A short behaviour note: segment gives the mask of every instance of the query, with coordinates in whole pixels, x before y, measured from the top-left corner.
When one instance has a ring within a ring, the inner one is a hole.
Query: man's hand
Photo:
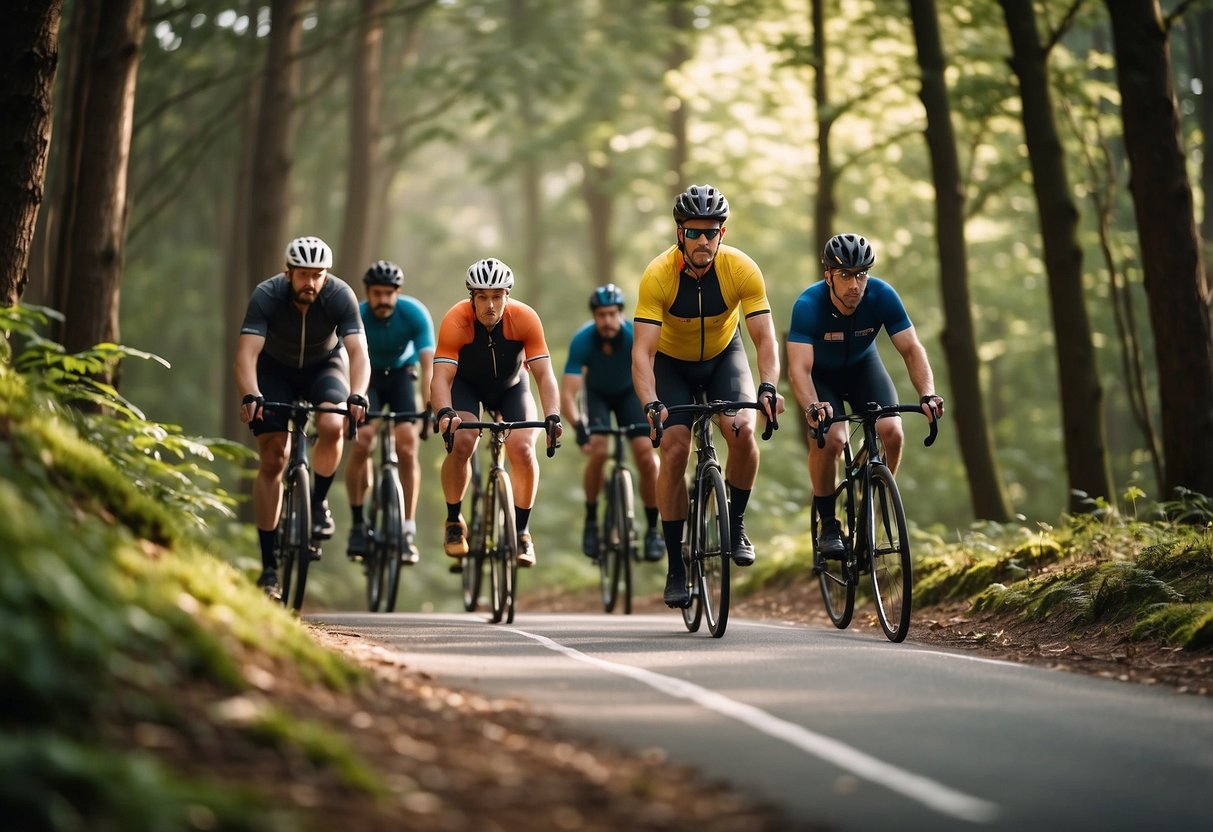
[[[369,403],[365,396],[359,393],[351,393],[348,397],[346,403],[349,414],[348,418],[354,425],[358,425],[364,422]]]
[[[819,401],[812,403],[804,408],[804,414],[809,425],[814,428],[818,427],[822,420],[832,418],[833,414],[832,405],[828,402]]]
[[[261,419],[265,416],[263,412],[265,401],[264,397],[259,394],[247,394],[242,398],[241,415],[241,421],[247,424],[255,420]]]
[[[591,440],[590,432],[585,422],[581,420],[577,420],[574,424],[577,445],[584,450]]]
[[[774,429],[778,430],[777,421],[778,413],[783,410],[782,397],[778,393],[775,384],[764,382],[759,385],[757,395],[757,401],[761,406],[768,421],[773,423]]]
[[[933,393],[923,395],[920,400],[924,414],[930,419],[936,419],[941,418],[944,413],[944,401],[942,397]]]

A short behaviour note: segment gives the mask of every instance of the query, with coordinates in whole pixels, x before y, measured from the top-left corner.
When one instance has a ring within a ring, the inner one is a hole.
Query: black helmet
[[[729,212],[728,202],[720,191],[708,184],[693,185],[677,197],[673,210],[673,216],[680,225],[688,219],[700,219],[715,220],[723,223],[727,220]]]
[[[624,295],[621,289],[615,283],[609,283],[594,290],[589,301],[589,306],[592,311],[600,307],[616,305],[622,309],[625,301]]]
[[[404,277],[401,268],[388,260],[378,260],[366,272],[363,279],[366,285],[386,285],[401,288]]]
[[[858,269],[869,269],[875,262],[875,254],[869,242],[863,237],[857,234],[847,233],[833,236],[827,243],[821,256],[822,264],[827,268]]]

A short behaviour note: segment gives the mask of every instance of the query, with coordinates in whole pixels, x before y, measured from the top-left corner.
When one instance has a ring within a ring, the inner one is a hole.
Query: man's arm
[[[580,393],[582,388],[583,378],[582,374],[565,373],[563,377],[563,383],[561,387],[561,406],[562,412],[571,422],[579,422],[582,418],[578,404]]]
[[[544,417],[560,416],[560,394],[555,374],[550,357],[540,357],[527,365],[537,381],[541,406]]]
[[[762,313],[746,318],[746,326],[756,350],[759,375],[759,383],[767,383],[777,386],[780,375],[780,365],[777,340],[773,322],[773,316],[769,313]]]
[[[242,396],[261,396],[257,377],[257,361],[266,340],[263,336],[246,334],[241,334],[238,339],[236,358],[234,369],[237,392]],[[261,415],[256,412],[257,406],[254,402],[246,405],[242,403],[241,418],[245,424]]]
[[[933,373],[925,348],[918,339],[915,328],[912,326],[891,336],[892,342],[904,360],[910,379],[920,397],[936,397],[935,407],[940,416],[943,412],[943,399],[936,394]],[[931,416],[926,410],[928,405],[924,404],[924,415]]]
[[[824,414],[810,413],[809,408],[819,403],[819,398],[812,379],[812,370],[814,362],[814,347],[809,343],[789,342],[787,346],[788,358],[788,376],[794,395],[806,418],[812,426],[820,420],[811,416],[823,415],[827,418],[832,416],[832,406],[827,402],[820,403],[825,410]]]
[[[419,362],[421,366],[421,385],[420,390],[423,401],[422,402],[423,407],[431,403],[430,393],[433,379],[434,361],[433,363],[434,351],[433,347],[419,351]]]
[[[632,374],[635,392],[642,405],[656,400],[655,377],[653,366],[661,331],[660,326],[635,320],[632,356]]]

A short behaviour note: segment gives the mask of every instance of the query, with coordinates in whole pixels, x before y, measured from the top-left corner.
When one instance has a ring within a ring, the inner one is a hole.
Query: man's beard
[[[306,297],[300,292],[292,290],[293,297],[296,304],[307,305],[311,305],[315,300],[318,293],[313,292],[310,296]]]

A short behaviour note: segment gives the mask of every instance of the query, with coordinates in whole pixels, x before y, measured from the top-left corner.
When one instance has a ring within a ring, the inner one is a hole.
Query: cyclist
[[[352,419],[362,420],[367,404],[364,394],[371,370],[356,295],[346,283],[328,272],[334,258],[328,244],[315,236],[293,239],[286,248],[284,272],[259,283],[250,299],[238,341],[235,371],[237,390],[242,393],[241,419],[251,427],[256,438],[260,460],[253,488],[253,502],[263,567],[258,586],[270,591],[277,583],[273,545],[282,499],[282,480],[288,459],[287,414],[262,408],[266,401],[290,402],[301,398],[316,404],[347,404]],[[326,497],[342,455],[344,418],[336,414],[317,413],[315,423],[318,437],[312,456],[314,483],[312,496],[313,536],[321,540],[332,536],[334,526]]]
[[[465,281],[470,297],[450,308],[440,324],[434,361],[431,402],[436,412],[436,432],[454,431],[462,421],[477,420],[482,404],[486,410],[499,412],[504,421],[535,420],[536,408],[525,371],[529,369],[536,379],[545,421],[560,434],[559,391],[541,321],[533,308],[509,297],[515,281],[512,270],[498,259],[486,258],[470,265]],[[530,429],[512,432],[506,441],[506,452],[512,470],[519,566],[530,567],[537,558],[528,525],[538,487],[539,471],[535,449],[539,431]],[[441,476],[448,512],[445,525],[444,550],[450,557],[461,558],[468,554],[467,527],[460,508],[470,477],[470,459],[479,438],[471,432],[455,432],[453,450],[443,462]]]
[[[665,405],[693,403],[697,391],[717,400],[755,400],[753,380],[738,326],[742,316],[756,351],[760,381],[757,398],[768,418],[774,418],[783,403],[775,388],[780,370],[777,342],[763,276],[757,264],[741,250],[722,244],[730,206],[719,190],[707,184],[688,187],[675,201],[676,243],[650,262],[642,277],[636,311],[632,369],[635,388],[650,422],[661,419],[665,424],[658,484],[658,500],[667,552],[668,571],[664,595],[666,606],[686,608],[690,603],[681,548],[688,499],[685,475],[691,444],[690,417],[684,413],[670,418]],[[752,564],[756,555],[744,529],[744,513],[758,470],[758,451],[754,434],[755,412],[747,409],[733,415],[723,435],[729,450],[725,473],[728,485],[732,557],[740,567]]]
[[[619,426],[644,423],[644,413],[633,387],[630,369],[634,325],[623,317],[625,296],[619,287],[611,283],[594,289],[588,303],[594,319],[578,329],[571,341],[562,384],[562,410],[574,420],[578,444],[588,457],[583,476],[586,510],[583,532],[583,553],[594,559],[598,554],[597,500],[603,485],[605,464],[609,454],[608,436],[590,436],[589,426],[609,426],[612,412]],[[664,555],[664,541],[658,523],[656,496],[658,461],[644,429],[629,434],[641,484],[640,489],[648,526],[644,541],[644,558],[649,561],[659,561]],[[578,402],[583,386],[583,374],[587,413],[581,414]]]
[[[427,308],[413,297],[400,295],[404,277],[399,265],[381,259],[370,266],[363,278],[368,299],[360,305],[360,311],[366,333],[371,367],[371,380],[368,394],[371,410],[414,411],[417,406],[417,384],[420,364],[421,389],[428,396],[431,381],[435,341],[432,320]],[[351,558],[363,557],[367,552],[368,542],[364,514],[364,502],[372,480],[370,457],[375,437],[375,431],[367,430],[360,433],[352,448],[345,475],[353,521],[346,551]],[[414,542],[416,528],[415,513],[421,469],[417,451],[419,430],[415,423],[403,422],[396,425],[395,432],[404,501],[404,563],[418,562],[418,552]]]
[[[859,234],[849,233],[832,236],[822,252],[824,279],[803,291],[793,306],[787,349],[789,382],[811,428],[843,409],[844,400],[854,408],[873,402],[884,406],[898,403],[895,387],[874,342],[882,325],[905,362],[911,382],[919,394],[924,414],[933,419],[943,415],[944,401],[935,391],[934,376],[925,350],[896,291],[886,281],[868,275],[876,257],[869,241]],[[826,558],[841,558],[844,550],[835,502],[835,476],[846,436],[845,430],[830,428],[823,448],[819,449],[816,442],[809,442],[809,466],[815,505],[823,526],[819,547]],[[880,419],[877,426],[889,469],[895,474],[901,459],[904,438],[900,416]]]

